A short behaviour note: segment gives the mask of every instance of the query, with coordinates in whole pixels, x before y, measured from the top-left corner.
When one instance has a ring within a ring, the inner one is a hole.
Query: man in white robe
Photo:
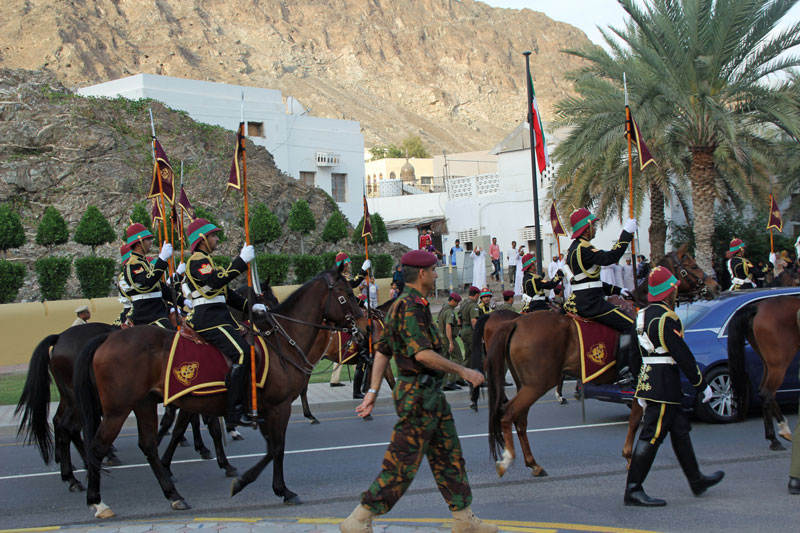
[[[486,285],[486,254],[482,251],[481,247],[477,247],[471,252],[470,256],[473,261],[473,272],[472,285],[481,288]]]

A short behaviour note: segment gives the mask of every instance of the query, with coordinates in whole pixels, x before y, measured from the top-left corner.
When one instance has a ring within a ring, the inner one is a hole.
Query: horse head
[[[694,296],[697,295],[709,300],[712,300],[720,294],[721,289],[717,282],[697,265],[696,259],[688,253],[688,245],[686,242],[676,250],[664,256],[660,264],[668,268],[679,281],[679,294]]]

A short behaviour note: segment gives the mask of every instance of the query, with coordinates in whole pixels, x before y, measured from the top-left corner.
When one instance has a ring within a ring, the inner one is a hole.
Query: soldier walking
[[[453,291],[450,295],[447,303],[443,305],[437,317],[437,325],[439,329],[440,339],[445,351],[445,356],[450,360],[464,366],[464,362],[460,348],[455,341],[458,333],[458,320],[455,311],[457,306],[462,300],[461,296]],[[445,377],[443,389],[447,391],[454,390],[460,390],[461,386],[455,381],[458,379],[455,373],[448,373]]]
[[[398,416],[378,477],[361,496],[361,502],[340,526],[342,533],[372,532],[372,522],[375,517],[389,512],[413,481],[423,456],[427,458],[437,485],[453,515],[453,533],[489,533],[498,531],[496,526],[483,523],[471,512],[472,497],[460,444],[450,407],[440,386],[444,372],[454,372],[477,387],[483,382],[482,374],[443,358],[438,329],[433,321],[426,296],[432,291],[437,275],[434,269],[436,257],[428,252],[418,250],[406,253],[402,258],[406,288],[393,305],[386,318],[386,326],[377,347],[371,387],[356,411],[362,417],[369,415],[373,409],[384,370],[391,357],[395,358],[399,373],[393,395]]]

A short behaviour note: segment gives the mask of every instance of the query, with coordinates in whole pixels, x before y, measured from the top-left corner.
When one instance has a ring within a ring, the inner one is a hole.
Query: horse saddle
[[[584,318],[568,312],[567,316],[575,322],[579,340],[579,347],[581,355],[581,379],[583,383],[588,383],[604,373],[616,364],[616,356],[619,346],[619,332],[614,329],[593,320]]]
[[[186,394],[205,395],[222,393],[226,391],[225,378],[231,363],[218,348],[210,344],[198,333],[184,324],[174,336],[165,374],[164,399],[165,405]],[[269,365],[268,350],[263,338],[255,336],[256,356],[256,383],[259,388],[263,387],[266,380]],[[250,354],[246,353],[245,358],[249,360]]]

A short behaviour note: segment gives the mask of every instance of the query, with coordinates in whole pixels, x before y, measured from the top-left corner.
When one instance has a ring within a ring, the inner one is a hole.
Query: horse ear
[[[688,242],[680,246],[677,251],[679,255],[684,255],[687,253],[688,247]]]

